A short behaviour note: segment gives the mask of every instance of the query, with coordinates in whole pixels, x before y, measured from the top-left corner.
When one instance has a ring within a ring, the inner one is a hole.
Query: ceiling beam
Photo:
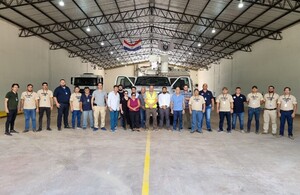
[[[253,4],[262,6],[274,8],[282,10],[289,11],[297,13],[300,13],[300,11],[295,9],[297,7],[300,5],[300,1],[298,0],[282,0],[278,3],[277,4],[278,0],[244,0],[244,2]]]
[[[14,8],[22,6],[37,4],[46,2],[55,1],[53,0],[0,0],[0,10],[11,8]]]
[[[205,17],[201,17],[193,15],[181,13],[159,8],[153,7],[148,7],[135,10],[126,11],[118,13],[98,16],[88,18],[88,17],[81,19],[45,25],[41,25],[28,28],[22,29],[19,35],[21,37],[26,37],[57,32],[74,29],[87,27],[88,26],[105,24],[118,21],[121,22],[125,20],[129,20],[131,21],[137,18],[147,16],[155,16],[167,19],[174,21],[185,22],[188,24],[193,24],[203,26],[210,28],[214,28],[222,30],[244,34],[251,34],[252,36],[263,37],[269,36],[267,38],[275,40],[281,40],[282,38],[280,32],[275,31],[267,29],[254,27],[249,25],[243,25],[241,24],[228,22],[216,19],[212,19]]]

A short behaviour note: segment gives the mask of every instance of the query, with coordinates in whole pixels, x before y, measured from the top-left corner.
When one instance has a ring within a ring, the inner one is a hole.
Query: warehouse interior
[[[169,67],[188,71],[195,87],[206,83],[215,96],[219,95],[224,87],[228,87],[230,95],[238,85],[244,94],[250,93],[252,85],[256,85],[261,93],[267,93],[267,87],[274,84],[277,94],[283,94],[283,88],[287,86],[292,89],[292,93],[298,100],[300,96],[298,73],[300,69],[299,62],[300,38],[300,2],[292,0],[103,0],[0,0],[0,95],[3,100],[12,83],[20,83],[19,92],[25,91],[28,83],[32,83],[35,91],[40,89],[43,81],[49,82],[49,89],[54,90],[59,84],[59,80],[63,78],[67,81],[67,85],[72,88],[71,77],[85,73],[92,73],[103,77],[105,91],[110,93],[118,75],[136,76],[138,68],[150,65],[149,56],[167,54]],[[156,194],[293,194],[299,194],[300,153],[298,149],[300,145],[300,111],[298,106],[297,115],[294,121],[294,140],[279,138],[269,135],[243,134],[236,132],[229,134],[218,134],[218,114],[213,110],[212,117],[213,132],[192,135],[186,130],[181,133],[164,131],[154,132],[132,132],[120,131],[116,133],[75,130],[55,131],[55,124],[57,113],[55,108],[51,115],[53,131],[23,134],[17,134],[11,137],[0,134],[1,154],[0,194]],[[122,44],[124,40],[132,42],[142,40],[140,51],[125,51]],[[16,128],[21,132],[24,128],[24,115],[17,115]],[[0,128],[4,129],[5,117],[4,104],[0,103]],[[162,51],[158,48],[160,44],[174,47],[168,51]],[[109,116],[105,122],[109,125]]]

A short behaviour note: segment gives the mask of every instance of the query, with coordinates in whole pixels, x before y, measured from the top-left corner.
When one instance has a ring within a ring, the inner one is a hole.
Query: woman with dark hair
[[[123,93],[123,97],[121,98],[120,107],[121,116],[123,121],[122,125],[124,130],[127,130],[126,125],[129,125],[130,127],[130,129],[132,129],[132,125],[131,125],[129,113],[129,109],[127,105],[127,104],[130,99],[128,95],[128,91],[126,89]]]
[[[136,93],[134,92],[132,93],[131,94],[131,98],[127,103],[129,110],[130,119],[132,127],[132,131],[140,131],[140,120],[139,118],[140,102],[138,98],[136,98]]]

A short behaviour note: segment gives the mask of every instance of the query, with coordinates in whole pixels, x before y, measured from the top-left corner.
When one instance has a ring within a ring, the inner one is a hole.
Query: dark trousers
[[[260,111],[260,107],[258,108],[250,108],[249,106],[248,113],[248,119],[247,126],[247,130],[250,131],[251,123],[253,118],[253,114],[255,116],[256,132],[260,131],[259,130],[259,123]]]
[[[7,114],[7,118],[5,126],[5,132],[9,133],[10,131],[10,130],[14,130],[14,125],[16,117],[18,112],[17,109],[12,109],[14,110],[9,110],[9,113]],[[9,128],[10,125],[10,129]]]
[[[57,127],[60,128],[61,128],[62,122],[62,117],[64,120],[64,127],[68,127],[69,126],[68,123],[69,106],[69,104],[66,104],[60,103],[60,108],[58,108],[57,124]]]
[[[231,129],[231,113],[229,112],[219,112],[220,121],[219,122],[219,130],[223,131],[224,118],[226,117],[227,123],[227,131],[230,131]]]
[[[123,121],[122,126],[125,130],[126,128],[126,126],[129,125],[132,130],[132,124],[130,118],[129,111],[127,110],[128,111],[124,111],[122,115],[121,113],[122,121]]]
[[[138,111],[131,111],[129,112],[131,124],[132,128],[140,128],[140,112]]]
[[[47,122],[47,129],[51,128],[50,127],[51,117],[50,119],[51,114],[51,110],[50,107],[39,107],[39,129],[42,129],[42,125],[44,112],[46,112]]]
[[[169,108],[163,109],[164,108],[159,108],[160,121],[159,126],[161,128],[163,127],[164,119],[166,120],[166,128],[170,128],[170,115],[169,117],[170,113],[170,109]]]
[[[280,123],[280,135],[284,136],[284,128],[286,120],[288,124],[288,134],[289,136],[293,136],[293,120],[292,116],[293,110],[289,111],[282,111],[281,109],[280,114],[281,112]]]
[[[182,109],[181,111],[175,111],[174,109],[173,114],[173,130],[176,130],[177,125],[177,121],[179,121],[179,130],[182,130],[183,128],[183,123],[182,118],[183,120],[183,115],[182,111],[183,113]]]

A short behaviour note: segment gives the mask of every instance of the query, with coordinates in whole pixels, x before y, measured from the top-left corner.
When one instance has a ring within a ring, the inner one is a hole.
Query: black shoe
[[[12,136],[12,134],[8,132],[5,132],[5,135],[10,136]]]
[[[259,131],[254,132],[257,134],[259,134]]]
[[[195,132],[196,131],[190,131],[191,134]]]
[[[250,133],[250,130],[247,130],[246,133]]]
[[[29,132],[29,130],[24,130],[23,133],[25,133]]]
[[[51,128],[47,128],[48,131],[52,131],[52,129]]]
[[[58,128],[58,131],[61,131],[61,128]]]
[[[10,130],[10,133],[20,133],[15,130]]]
[[[290,138],[291,140],[295,140],[294,139],[293,135],[289,135],[288,138]]]
[[[207,131],[212,132],[212,129],[207,129]]]
[[[42,128],[40,128],[36,131],[38,132],[42,131]]]
[[[218,132],[223,132],[223,130],[218,130]]]
[[[70,129],[72,127],[68,126],[63,127],[66,129]]]

